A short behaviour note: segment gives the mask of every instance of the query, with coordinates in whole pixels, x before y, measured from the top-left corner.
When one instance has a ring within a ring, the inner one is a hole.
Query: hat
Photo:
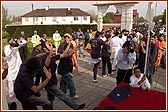
[[[41,45],[41,42],[40,41],[36,41],[34,45],[36,47],[39,45]]]
[[[68,33],[66,33],[65,32],[64,37],[70,37],[72,36]]]

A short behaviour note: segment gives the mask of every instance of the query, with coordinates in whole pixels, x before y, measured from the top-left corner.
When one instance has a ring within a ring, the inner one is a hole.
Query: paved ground
[[[97,83],[93,83],[92,78],[93,80],[92,71],[92,66],[88,64],[89,57],[88,53],[85,57],[86,58],[79,58],[78,62],[80,67],[79,69],[81,74],[79,75],[75,75],[75,69],[74,72],[74,80],[77,91],[77,94],[80,95],[80,98],[74,101],[80,104],[85,102],[86,104],[86,108],[83,110],[92,110],[109,94],[116,86],[115,81],[116,75],[116,71],[112,76],[108,76],[104,78],[100,75],[98,75],[98,81]],[[155,74],[153,77],[154,84],[153,85],[152,89],[157,90],[162,92],[166,92],[166,87],[167,89],[166,82],[166,69],[159,68],[159,70],[155,72]],[[65,104],[60,100],[57,97],[54,103],[54,109],[57,110],[73,110]],[[16,101],[18,106],[18,110],[22,110],[22,108],[20,102],[15,98],[11,99],[7,99],[9,100]],[[41,93],[43,97],[46,97],[46,93],[45,90],[43,90],[39,93]],[[99,74],[101,74],[101,70],[99,70]],[[41,107],[37,107],[41,110],[42,109]],[[66,94],[69,95],[69,92]]]

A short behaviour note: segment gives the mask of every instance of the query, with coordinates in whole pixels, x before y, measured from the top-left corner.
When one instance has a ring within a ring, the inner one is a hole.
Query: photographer
[[[133,65],[135,62],[136,58],[136,54],[135,52],[132,44],[131,41],[128,41],[124,43],[122,48],[118,51],[116,58],[118,62],[117,67],[118,65],[118,68],[116,80],[117,85],[123,81],[123,82],[130,83],[130,78],[132,74],[132,71]]]
[[[13,97],[14,93],[14,89],[13,89],[14,87],[13,82],[16,78],[17,74],[19,70],[19,68],[22,62],[20,56],[19,52],[19,48],[23,46],[24,43],[20,43],[19,41],[14,39],[10,37],[8,39],[8,46],[7,44],[4,48],[5,58],[7,59],[8,67],[8,74],[6,78],[8,82],[8,89],[9,97]]]

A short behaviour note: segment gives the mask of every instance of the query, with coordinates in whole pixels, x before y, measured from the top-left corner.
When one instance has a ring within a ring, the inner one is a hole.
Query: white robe
[[[119,49],[121,49],[123,44],[122,40],[117,36],[116,36],[112,38],[110,44],[110,48],[112,52],[111,54],[111,58],[116,58],[117,52],[118,54]]]
[[[118,52],[122,47],[123,43],[121,39],[117,36],[116,36],[112,38],[110,44],[111,53],[111,57],[109,58],[113,59],[112,66],[112,70],[116,70],[117,61],[116,58]]]
[[[5,56],[7,60],[8,66],[9,67],[8,70],[8,74],[6,78],[9,82],[10,81],[15,80],[19,70],[19,68],[22,62],[20,57],[19,50],[18,50],[22,45],[21,44],[17,47],[13,47],[11,50],[10,45],[6,45],[4,48]]]

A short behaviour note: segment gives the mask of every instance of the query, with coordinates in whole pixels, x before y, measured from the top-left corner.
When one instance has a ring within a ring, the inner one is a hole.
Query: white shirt
[[[107,39],[106,37],[101,38],[103,37],[99,38],[104,41],[108,40]]]
[[[128,37],[123,35],[121,39],[122,39],[123,45],[127,39],[127,38]]]
[[[120,48],[121,50],[123,43],[121,39],[117,36],[116,36],[112,38],[110,42],[110,48],[112,52],[111,55],[112,58],[115,58]]]
[[[60,41],[62,39],[59,33],[55,33],[54,32],[53,37],[54,42]]]
[[[19,70],[20,66],[22,62],[20,56],[18,48],[19,49],[22,45],[23,47],[23,42],[22,44],[20,43],[18,47],[13,47],[11,50],[10,45],[6,45],[4,48],[5,58],[7,59],[8,67],[9,67],[8,70],[8,75],[6,77],[7,80],[10,81],[15,80]]]
[[[146,79],[141,85],[138,85],[138,83],[141,79],[143,76],[143,74],[141,74],[140,78],[138,78],[134,75],[133,74],[130,78],[130,85],[133,87],[139,87],[143,85],[144,86],[150,88],[151,87],[149,82],[147,78]]]
[[[110,43],[110,47],[113,48],[120,49],[122,47],[123,43],[121,39],[117,36],[116,36],[112,38]]]

